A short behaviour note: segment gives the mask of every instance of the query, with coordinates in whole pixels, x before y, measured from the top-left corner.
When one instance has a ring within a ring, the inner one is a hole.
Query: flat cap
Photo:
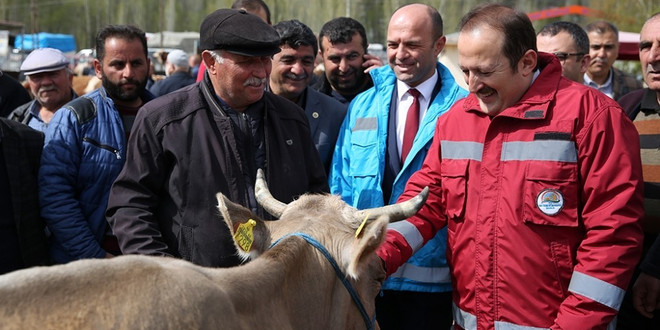
[[[207,16],[202,23],[200,29],[200,50],[224,50],[233,53],[248,56],[270,56],[279,52],[280,37],[274,28],[255,15],[249,14],[245,10],[223,9],[219,9]]]
[[[188,60],[188,56],[184,51],[176,49],[168,53],[166,61],[172,64],[177,67],[189,67]]]
[[[65,68],[69,65],[69,61],[60,50],[52,48],[41,48],[33,51],[27,56],[21,65],[20,70],[27,76],[38,73],[56,71]]]

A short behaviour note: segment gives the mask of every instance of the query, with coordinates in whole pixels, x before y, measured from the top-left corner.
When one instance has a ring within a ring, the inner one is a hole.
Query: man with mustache
[[[122,168],[126,154],[126,139],[129,134],[138,109],[154,97],[145,89],[149,64],[145,32],[135,27],[122,25],[110,25],[101,29],[96,36],[96,58],[93,63],[96,74],[103,86],[66,104],[55,113],[47,128],[39,175],[41,213],[51,232],[51,257],[56,264],[86,258],[104,258],[120,253],[105,218],[105,213],[110,187]]]
[[[393,272],[440,229],[446,226],[448,231],[447,253],[452,274],[454,329],[603,329],[612,326],[641,251],[643,203],[642,192],[643,185],[638,134],[618,104],[598,91],[563,77],[561,65],[556,56],[537,51],[534,27],[526,13],[498,4],[484,4],[473,9],[460,19],[457,45],[459,64],[471,93],[438,119],[433,140],[423,165],[409,180],[399,201],[407,200],[428,186],[430,196],[416,215],[391,226],[378,253],[385,262],[388,275]]]
[[[308,86],[313,77],[314,60],[318,50],[317,38],[309,27],[297,20],[281,21],[274,26],[280,37],[280,45],[281,51],[273,56],[269,87],[271,92],[288,99],[304,109],[309,122],[313,141],[320,155],[327,173],[340,127],[346,113],[346,106],[335,99],[319,92]]]
[[[365,29],[362,24],[353,18],[345,17],[338,17],[325,23],[321,29],[319,36],[319,54],[323,58],[324,70],[324,75],[313,87],[319,91],[347,105],[358,94],[372,87],[373,83],[368,72],[372,69],[383,65],[382,61],[376,56],[367,53],[368,42]]]
[[[634,90],[642,88],[641,82],[631,75],[613,67],[613,65],[617,58],[619,46],[618,37],[619,31],[615,25],[606,21],[599,21],[588,24],[585,28],[589,39],[589,52],[591,59],[587,71],[584,75],[584,84],[597,89],[615,100]]]
[[[271,19],[271,15],[270,10],[266,3],[262,0],[235,0],[229,8],[239,10],[241,9],[246,11],[251,14],[255,15],[259,17],[265,22],[270,25],[272,25]],[[203,80],[206,69],[205,61],[201,61],[196,77],[196,82],[199,82]]]
[[[114,184],[109,197],[107,218],[117,236],[123,253],[168,256],[184,259],[200,265],[212,267],[230,267],[240,263],[229,231],[217,212],[215,195],[220,192],[262,216],[267,216],[255,200],[254,189],[257,169],[263,168],[273,196],[282,202],[289,202],[305,192],[328,192],[327,179],[318,153],[315,149],[304,112],[294,104],[265,90],[272,65],[271,57],[280,52],[280,38],[275,29],[258,17],[243,10],[219,9],[203,19],[200,30],[200,47],[207,70],[203,81],[160,97],[145,105],[140,111],[129,139],[126,165]]]
[[[57,110],[77,96],[72,87],[73,75],[69,67],[69,61],[60,50],[52,48],[43,48],[32,51],[21,64],[21,70],[27,78],[30,90],[34,96],[34,100],[20,106],[13,111],[7,118],[21,122],[37,130],[45,132],[48,124]]]
[[[640,264],[641,273],[633,286],[631,302],[625,301],[635,307],[639,313],[635,313],[631,308],[627,309],[625,314],[619,314],[619,324],[629,329],[660,329],[660,318],[653,311],[660,307],[660,240],[656,238],[660,232],[660,166],[657,161],[660,156],[660,102],[660,13],[656,13],[646,21],[640,32],[639,56],[644,80],[648,87],[628,93],[619,99],[619,103],[633,122],[640,134],[641,154],[643,167],[644,181],[645,214],[642,223],[645,233],[644,241],[646,256]]]

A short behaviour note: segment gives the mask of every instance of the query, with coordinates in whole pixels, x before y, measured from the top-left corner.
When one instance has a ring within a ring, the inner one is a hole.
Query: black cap
[[[200,43],[199,48],[202,50],[223,50],[237,54],[248,56],[269,56],[280,52],[280,37],[273,27],[269,25],[256,15],[249,14],[245,10],[223,9],[219,9],[207,16],[202,23],[200,29]]]

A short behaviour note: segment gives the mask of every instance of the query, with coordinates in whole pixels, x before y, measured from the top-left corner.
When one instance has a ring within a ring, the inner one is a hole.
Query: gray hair
[[[220,53],[220,51],[218,50],[208,50],[208,51],[214,59],[215,61],[219,63],[223,63],[224,61],[224,59]]]

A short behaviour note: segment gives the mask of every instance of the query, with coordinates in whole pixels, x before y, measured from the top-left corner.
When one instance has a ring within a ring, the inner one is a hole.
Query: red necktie
[[[404,135],[402,145],[401,162],[404,163],[409,152],[413,144],[414,139],[418,130],[419,124],[419,119],[420,109],[419,100],[420,92],[415,89],[409,89],[408,92],[413,98],[413,101],[408,111],[405,124]]]

